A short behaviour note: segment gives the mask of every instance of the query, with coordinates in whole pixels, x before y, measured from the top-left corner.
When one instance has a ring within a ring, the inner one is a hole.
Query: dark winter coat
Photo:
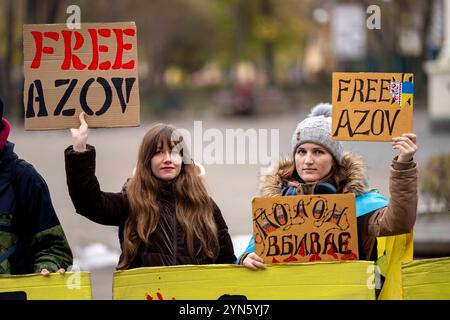
[[[45,182],[32,165],[23,160],[19,160],[14,151],[14,143],[7,142],[0,155],[0,274],[22,274],[37,273],[44,269],[54,272],[61,268],[67,269],[72,263],[72,253],[67,241],[52,204],[48,188]]]

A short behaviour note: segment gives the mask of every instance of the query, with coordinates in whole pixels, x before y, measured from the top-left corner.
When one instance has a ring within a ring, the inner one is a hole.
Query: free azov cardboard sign
[[[401,73],[345,73],[333,72],[332,111],[332,140],[339,140],[391,141],[392,137],[400,136],[404,133],[413,132],[413,101],[414,91],[413,74]]]
[[[80,29],[67,29],[66,24],[40,25],[24,25],[23,33],[24,39],[24,73],[25,77],[24,90],[25,128],[31,130],[64,129],[79,126],[78,114],[85,111],[90,127],[105,127],[138,126],[140,122],[139,117],[139,94],[136,26],[134,22],[122,23],[82,23]]]

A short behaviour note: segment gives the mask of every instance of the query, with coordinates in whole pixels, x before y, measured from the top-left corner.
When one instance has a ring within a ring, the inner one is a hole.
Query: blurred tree
[[[164,73],[171,65],[176,66],[188,73],[199,70],[210,58],[216,49],[216,33],[215,26],[212,20],[214,17],[209,14],[211,3],[206,0],[175,0],[129,1],[110,0],[108,1],[96,1],[92,10],[84,10],[90,1],[79,1],[82,3],[83,21],[98,21],[100,12],[103,21],[135,21],[137,25],[139,46],[139,52],[142,64],[148,64],[149,76],[143,87],[148,89],[164,86]]]
[[[276,44],[277,28],[276,26],[272,26],[274,18],[274,5],[272,0],[261,0],[260,4],[261,8],[262,18],[264,26],[266,27],[261,34],[261,38],[262,42],[264,63],[266,73],[268,80],[269,85],[273,85],[275,81],[274,69]]]
[[[420,183],[420,190],[428,202],[432,201],[444,212],[448,212],[450,209],[450,154],[436,154],[427,159],[424,171],[421,175]]]
[[[14,0],[8,0],[4,2],[5,7],[6,19],[4,19],[5,23],[5,29],[6,31],[10,30],[10,32],[6,32],[6,37],[5,52],[4,59],[1,60],[2,69],[2,73],[1,77],[2,81],[2,95],[6,106],[9,106],[11,102],[11,92],[15,92],[13,90],[14,83],[13,85],[11,74],[13,57],[14,43],[14,33],[13,33],[15,21],[14,8]]]
[[[220,50],[217,54],[217,59],[228,69],[244,60],[252,61],[258,66],[263,68],[269,83],[274,84],[277,80],[278,62],[282,56],[284,60],[297,61],[303,49],[309,17],[309,9],[314,1],[307,0],[303,1],[287,0],[282,1],[264,0],[247,1],[243,0],[221,0],[217,2],[215,14],[219,32]]]
[[[0,46],[0,83],[2,95],[7,95],[20,91],[20,81],[13,77],[14,71],[22,66],[22,36],[20,31],[23,23],[45,23],[66,22],[65,7],[70,4],[80,5],[83,22],[135,21],[138,29],[139,59],[143,75],[142,90],[164,87],[164,74],[169,67],[179,68],[185,75],[199,70],[208,63],[216,62],[230,75],[233,68],[243,61],[251,61],[256,68],[257,74],[264,73],[269,84],[288,83],[292,78],[299,79],[302,75],[305,48],[319,38],[326,44],[329,39],[329,23],[325,22],[320,25],[312,19],[314,8],[321,8],[327,12],[335,3],[361,3],[366,6],[373,4],[368,0],[338,0],[331,2],[323,0],[279,0],[153,0],[149,1],[139,0],[79,0],[75,1],[61,0],[0,0],[2,18]],[[421,63],[425,57],[425,37],[430,24],[430,11],[432,0],[392,0],[377,3],[381,8],[381,30],[369,30],[369,57],[353,67],[360,71],[367,69],[374,71],[409,71],[415,73],[417,83],[423,74]],[[407,56],[399,48],[400,33],[407,28],[413,28],[420,34],[422,49],[420,57]],[[327,60],[327,74],[336,68],[331,51]],[[327,50],[326,46],[322,46],[320,50]]]
[[[371,71],[410,72],[415,73],[416,94],[425,89],[425,74],[422,65],[426,58],[427,50],[426,35],[428,34],[431,21],[431,9],[433,0],[393,0],[380,3],[382,21],[380,30],[370,30],[369,35],[369,58],[375,66],[376,70]],[[405,33],[415,34],[420,43],[419,54],[405,52],[401,44]],[[370,0],[363,0],[362,3],[366,6],[373,4]]]
[[[144,25],[141,29],[142,38],[146,40],[140,42],[145,44],[145,51],[151,66],[156,76],[156,84],[161,84],[160,81],[166,69],[171,65],[175,65],[188,73],[199,70],[208,60],[215,50],[216,31],[211,18],[204,9],[199,1],[191,1],[175,0],[167,1],[159,0],[151,2],[151,6],[148,11],[148,23]]]
[[[53,23],[57,22],[58,15],[62,17],[65,13],[65,10],[60,10],[60,8],[66,8],[68,1],[66,0],[26,0],[26,23],[32,24],[39,23]],[[58,21],[61,23],[64,21]]]
[[[22,30],[22,25],[26,23],[53,23],[57,22],[59,17],[63,17],[65,13],[59,9],[65,5],[66,0],[14,0],[3,0],[0,4],[5,17],[3,20],[4,24],[2,29],[6,39],[2,45],[4,49],[0,56],[0,93],[4,99],[7,105],[6,112],[15,115],[19,114],[17,106],[22,106],[22,95],[23,73],[19,77],[14,74],[18,74],[17,70],[22,68],[23,64],[23,34],[18,30]]]

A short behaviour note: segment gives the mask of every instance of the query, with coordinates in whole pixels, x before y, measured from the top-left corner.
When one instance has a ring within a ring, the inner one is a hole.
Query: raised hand
[[[413,133],[405,133],[400,137],[396,137],[392,138],[392,142],[393,148],[399,150],[399,155],[397,161],[400,162],[407,162],[411,161],[418,148],[416,142],[417,139],[415,134]]]
[[[86,147],[88,136],[88,125],[85,119],[85,112],[81,112],[79,116],[80,123],[81,123],[79,128],[77,129],[70,128],[73,142],[73,149],[78,152],[82,152],[86,151]]]

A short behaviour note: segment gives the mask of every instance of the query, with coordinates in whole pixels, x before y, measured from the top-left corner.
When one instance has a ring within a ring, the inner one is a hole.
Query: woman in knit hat
[[[7,140],[10,132],[10,124],[3,116],[3,104],[0,98],[0,236],[0,274],[22,274],[41,273],[46,276],[53,272],[63,273],[72,263],[72,253],[62,228],[57,217],[52,204],[47,184],[31,164],[19,158],[14,151],[14,144]]]
[[[412,158],[417,150],[415,133],[407,133],[392,139],[393,148],[400,152],[392,161],[390,169],[390,202],[376,191],[368,188],[362,162],[355,154],[344,152],[340,142],[331,140],[331,104],[323,103],[314,107],[310,115],[296,126],[291,143],[292,156],[274,163],[266,174],[261,177],[260,186],[261,195],[265,197],[310,194],[355,193],[356,197],[356,211],[359,246],[359,256],[361,260],[376,260],[376,237],[397,235],[411,232],[416,219],[417,201],[417,167]],[[263,261],[254,251],[254,241],[253,236],[247,248],[237,261],[250,269],[265,268]]]

